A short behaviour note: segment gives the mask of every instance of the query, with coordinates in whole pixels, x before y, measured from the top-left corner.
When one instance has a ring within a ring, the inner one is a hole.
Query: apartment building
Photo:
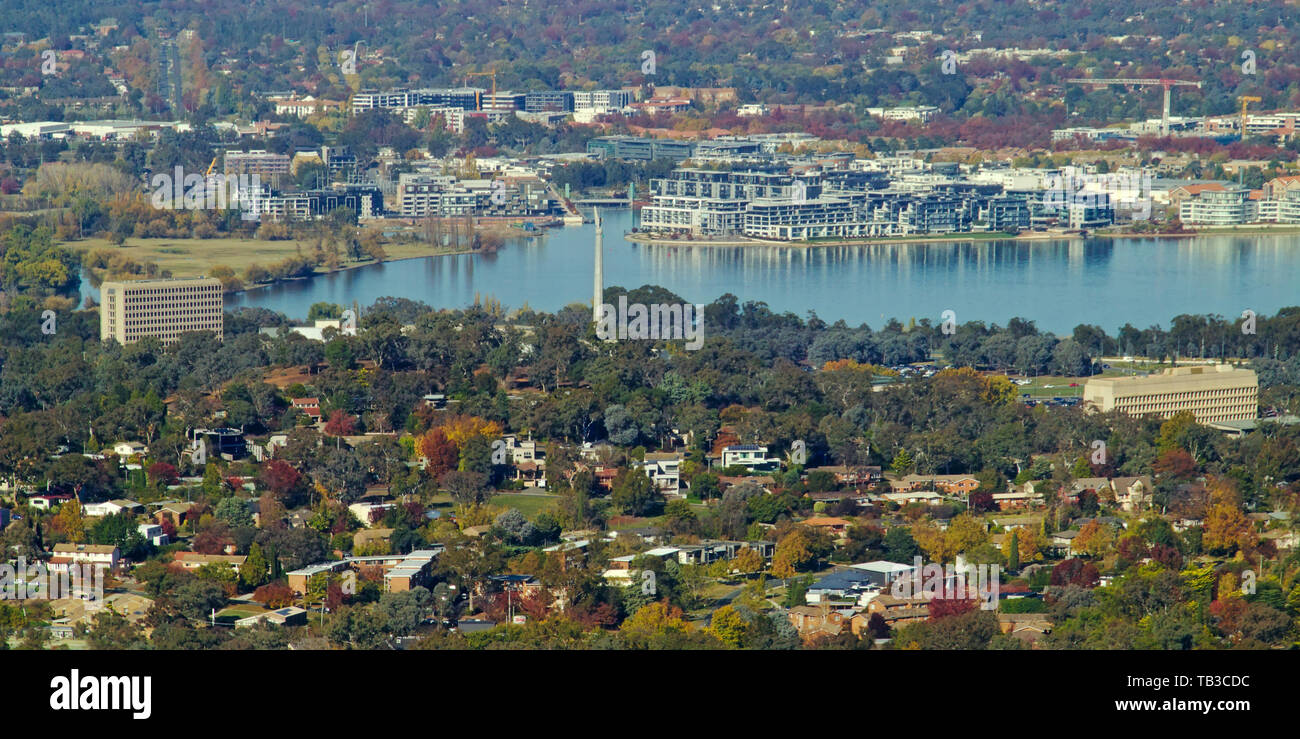
[[[1194,196],[1183,199],[1179,207],[1179,220],[1186,224],[1211,225],[1236,225],[1248,222],[1249,189],[1241,188],[1226,188],[1215,190],[1206,189]]]
[[[1205,424],[1217,422],[1255,419],[1258,414],[1258,381],[1255,371],[1224,365],[1179,367],[1164,370],[1162,373],[1143,377],[1095,378],[1085,382],[1083,396],[1086,406],[1105,412],[1116,410],[1135,416],[1154,414],[1164,419],[1182,410],[1191,411],[1199,423]]]
[[[166,345],[175,342],[182,333],[193,331],[212,331],[219,340],[223,334],[223,285],[217,278],[169,278],[165,279],[105,282],[101,285],[100,328],[101,341],[112,339],[124,345],[149,337],[158,338]]]

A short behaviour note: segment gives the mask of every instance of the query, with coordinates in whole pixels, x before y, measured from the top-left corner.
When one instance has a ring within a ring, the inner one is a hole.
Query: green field
[[[541,512],[554,512],[558,507],[559,496],[544,494],[503,493],[493,496],[489,501],[490,505],[517,509],[527,518],[531,519]]]
[[[298,254],[300,249],[304,254],[310,252],[311,244],[306,240],[283,240],[273,241],[233,238],[196,239],[150,238],[129,238],[120,248],[102,237],[64,242],[62,246],[81,253],[102,249],[122,254],[141,264],[152,262],[176,277],[205,276],[214,265],[226,265],[240,275],[251,263],[267,266]],[[389,260],[456,253],[452,248],[434,248],[422,243],[406,244],[384,244]],[[343,260],[342,268],[370,265],[374,261],[367,259],[359,261]]]

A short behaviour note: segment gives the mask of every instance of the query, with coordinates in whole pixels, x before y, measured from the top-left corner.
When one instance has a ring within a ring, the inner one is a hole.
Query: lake
[[[887,319],[931,318],[937,324],[944,310],[954,310],[959,322],[974,320],[1004,324],[1015,315],[1034,320],[1040,328],[1064,335],[1081,323],[1097,324],[1111,333],[1127,322],[1141,329],[1185,313],[1239,317],[1244,309],[1270,315],[1283,306],[1300,304],[1300,235],[1229,236],[1194,239],[1100,239],[1065,241],[989,241],[958,243],[803,248],[651,246],[631,244],[621,236],[633,226],[630,210],[601,210],[605,221],[604,262],[606,286],[661,285],[693,303],[709,303],[728,291],[743,300],[765,301],[772,310],[806,316],[811,310],[824,320],[879,326]],[[445,256],[383,263],[227,296],[227,307],[262,306],[303,320],[311,304],[324,301],[349,306],[356,300],[363,308],[384,295],[420,300],[436,308],[464,308],[478,296],[493,296],[509,309],[527,306],[549,312],[574,302],[589,304],[592,281],[594,225],[586,226],[544,230],[535,239],[515,238],[494,254]]]

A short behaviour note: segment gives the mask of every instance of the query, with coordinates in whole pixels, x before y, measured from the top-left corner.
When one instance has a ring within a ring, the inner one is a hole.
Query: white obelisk
[[[593,298],[593,322],[599,323],[601,319],[601,310],[603,302],[603,246],[602,242],[603,230],[598,208],[593,208],[595,223],[595,252]]]

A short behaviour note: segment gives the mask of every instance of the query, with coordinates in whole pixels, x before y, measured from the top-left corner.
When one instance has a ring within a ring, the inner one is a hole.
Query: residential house
[[[859,486],[870,485],[884,478],[880,466],[841,465],[812,468],[804,470],[809,474],[813,472],[827,472],[833,475],[839,484],[845,486]]]
[[[52,551],[53,555],[48,563],[51,570],[57,572],[68,571],[71,566],[89,565],[106,567],[110,570],[116,570],[121,560],[121,554],[119,548],[114,545],[80,544],[72,543],[55,544]]]
[[[867,627],[871,615],[879,614],[891,628],[911,623],[929,620],[928,598],[921,596],[901,598],[885,593],[877,596],[868,602],[860,623],[854,633],[859,633]]]
[[[314,422],[318,422],[322,420],[319,398],[313,397],[306,397],[304,398],[295,398],[291,399],[292,407],[300,411],[309,417]]]
[[[1051,632],[1053,625],[1043,614],[998,614],[999,630],[1004,634],[1010,635],[1036,648],[1035,642],[1044,635]]]
[[[138,524],[137,529],[141,536],[156,547],[162,547],[169,543],[169,537],[164,533],[161,525],[155,524]]]
[[[174,562],[187,570],[196,570],[206,565],[213,564],[223,564],[230,567],[237,575],[247,559],[245,555],[221,554],[203,554],[195,552],[179,551],[173,554]]]
[[[142,512],[144,507],[139,503],[128,499],[117,499],[105,502],[84,504],[83,509],[83,515],[97,517],[115,515],[124,511],[131,513]]]
[[[764,445],[744,444],[736,444],[723,447],[721,457],[721,466],[725,468],[737,466],[744,467],[751,472],[760,471],[772,471],[778,469],[780,465],[780,459],[775,457],[768,457],[768,447]]]
[[[193,507],[193,503],[189,502],[170,502],[161,506],[153,515],[156,522],[161,524],[163,520],[170,518],[175,526],[180,527],[190,516],[190,512]]]
[[[1119,477],[1111,479],[1109,484],[1114,493],[1116,502],[1124,512],[1132,512],[1141,510],[1150,505],[1155,485],[1149,476],[1139,476],[1137,477]]]
[[[852,612],[848,610],[832,610],[828,605],[820,606],[799,606],[789,609],[788,616],[791,623],[805,642],[820,638],[837,636],[849,628]]]
[[[680,468],[685,456],[674,452],[652,452],[646,454],[643,462],[639,465],[654,483],[656,489],[662,494],[668,497],[681,497]]]
[[[112,449],[115,454],[120,457],[128,457],[148,454],[148,447],[144,444],[137,442],[131,442],[124,441],[115,443]]]
[[[910,491],[906,492],[894,492],[882,494],[877,497],[884,502],[905,505],[913,503],[923,503],[931,505],[937,505],[944,502],[943,496],[936,492],[932,491]]]
[[[962,474],[940,475],[921,475],[911,474],[904,477],[899,481],[903,487],[899,492],[903,492],[919,490],[936,490],[951,495],[966,497],[979,486],[979,482],[974,476]]]
[[[1051,535],[1051,543],[1052,547],[1059,551],[1072,556],[1076,553],[1072,544],[1080,531],[1068,528],[1068,530],[1057,532]]]
[[[815,516],[804,520],[802,524],[816,530],[824,531],[831,535],[837,542],[842,542],[846,540],[848,529],[852,522],[843,518],[833,517]]]
[[[235,622],[236,628],[243,628],[252,627],[262,623],[270,623],[282,626],[297,626],[307,624],[308,611],[302,608],[291,606],[282,608],[239,619]]]

